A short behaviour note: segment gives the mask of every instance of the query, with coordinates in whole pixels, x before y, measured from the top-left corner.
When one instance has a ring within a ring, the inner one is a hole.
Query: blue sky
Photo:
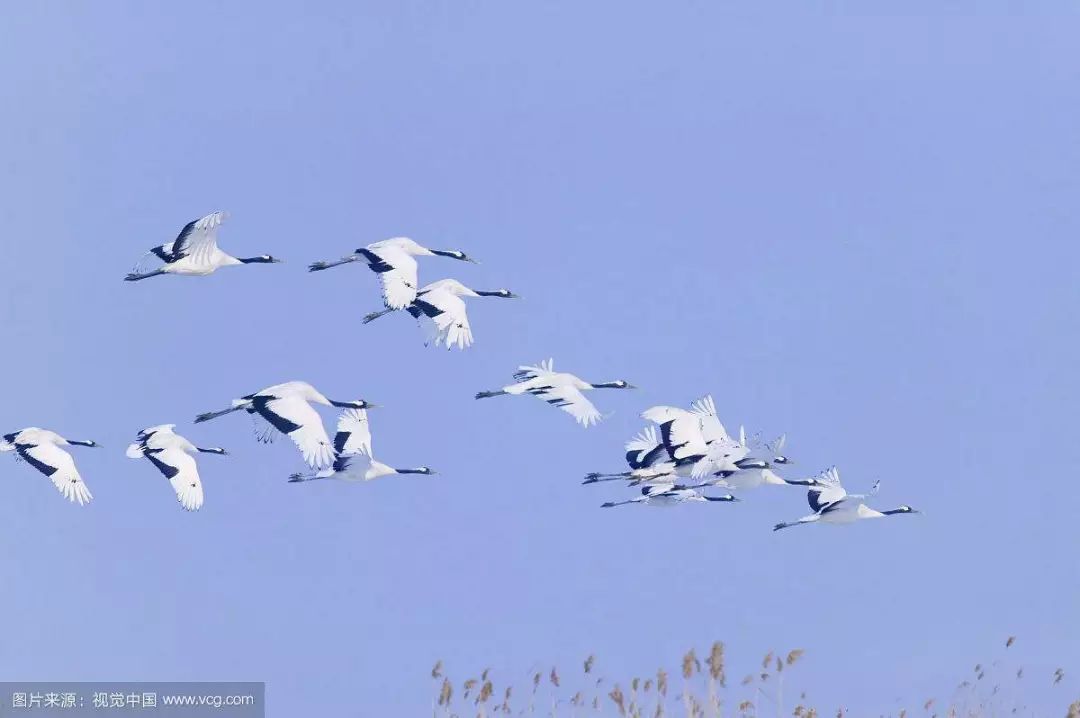
[[[107,445],[75,457],[97,501],[83,510],[65,504],[43,478],[11,462],[0,469],[4,639],[0,644],[0,675],[37,680],[266,680],[272,715],[413,715],[428,706],[427,670],[440,657],[459,678],[493,664],[500,682],[542,664],[574,665],[594,651],[609,675],[644,673],[718,637],[747,671],[770,648],[806,647],[805,686],[819,706],[883,712],[882,696],[941,697],[1012,633],[1021,637],[1033,704],[1057,711],[1078,693],[1075,677],[1053,693],[1040,682],[1058,666],[1080,670],[1075,449],[1080,161],[1079,7],[1063,3],[909,3],[894,13],[845,3],[587,3],[263,3],[183,2],[26,3],[3,8],[0,183],[3,427],[38,425]],[[928,513],[839,530],[816,527],[771,534],[771,523],[806,513],[802,492],[762,489],[742,502],[664,511],[598,509],[621,490],[578,485],[585,471],[620,467],[623,441],[642,426],[636,414],[655,403],[684,404],[711,391],[727,424],[787,435],[799,474],[836,464],[853,490],[882,479],[881,505],[912,504]],[[285,484],[300,462],[289,445],[258,446],[241,416],[193,427],[190,418],[239,395],[288,379],[307,379],[332,396],[361,396],[385,405],[373,417],[376,453],[391,464],[430,464],[442,473],[358,486]],[[524,299],[472,303],[476,345],[464,354],[429,351],[404,316],[358,325],[380,303],[374,276],[357,266],[309,276],[304,265],[398,233],[479,257],[479,267],[435,258],[422,263],[422,281],[452,276],[481,288],[510,287]],[[165,277],[133,285],[119,281],[144,250],[172,238],[184,222],[219,208],[231,212],[221,245],[240,255],[272,253],[287,264],[230,269],[208,279]],[[626,378],[642,389],[595,395],[610,420],[585,432],[564,415],[522,398],[473,402],[474,391],[503,384],[516,365],[546,358],[593,381]],[[173,421],[192,439],[234,452],[201,460],[208,505],[186,516],[149,465],[124,459],[123,448],[139,427]]]

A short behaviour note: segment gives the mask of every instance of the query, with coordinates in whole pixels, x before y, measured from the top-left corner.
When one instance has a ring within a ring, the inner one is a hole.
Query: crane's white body
[[[794,526],[818,523],[833,525],[847,525],[862,520],[887,517],[893,515],[918,513],[906,504],[889,511],[879,511],[868,506],[864,501],[870,496],[875,495],[881,482],[876,482],[868,494],[849,494],[841,484],[839,473],[836,467],[832,467],[806,483],[810,485],[807,498],[810,508],[815,512],[794,521],[778,523],[774,527],[774,531]]]
[[[493,296],[504,298],[517,298],[515,294],[506,289],[490,291],[473,290],[454,279],[442,279],[427,285],[419,290],[416,297],[405,309],[416,319],[425,333],[425,346],[444,346],[449,350],[455,347],[462,350],[472,345],[473,335],[464,298]],[[370,313],[361,320],[366,324],[394,311],[392,308]]]
[[[730,474],[721,476],[702,482],[701,486],[712,486],[726,488],[730,490],[751,490],[767,485],[790,485],[787,481],[782,478],[770,468],[753,468],[751,469],[738,469]]]
[[[366,411],[350,409],[343,412],[339,418],[334,444],[335,448],[335,460],[331,466],[322,469],[312,474],[294,474],[289,478],[292,483],[329,479],[347,482],[364,482],[391,475],[406,474],[434,474],[427,466],[413,469],[398,469],[373,459],[370,429]]]
[[[787,438],[782,436],[763,447],[769,451],[769,458],[758,458],[763,453],[759,450],[755,452],[746,438],[745,430],[740,426],[738,445],[744,450],[743,455],[732,464],[729,459],[724,458],[723,463],[731,467],[714,473],[712,478],[707,479],[698,485],[721,487],[733,490],[750,490],[766,485],[807,485],[806,482],[790,482],[775,472],[772,461],[784,464],[791,464],[790,460],[778,454]],[[699,470],[702,461],[695,464],[695,471]],[[713,453],[712,446],[709,453]]]
[[[143,256],[133,274],[128,275],[129,282],[162,274],[171,274],[191,276],[208,276],[221,268],[249,263],[273,263],[278,261],[269,255],[242,260],[221,250],[217,243],[217,233],[227,214],[217,211],[188,223],[174,240],[153,248]],[[164,263],[159,268],[150,272],[145,272],[154,257]]]
[[[580,424],[585,427],[598,423],[602,418],[601,412],[585,397],[583,392],[593,390],[594,386],[572,374],[563,372],[555,372],[553,368],[553,359],[549,359],[535,366],[528,365],[520,366],[514,376],[516,383],[502,387],[501,393],[512,395],[529,394],[561,409],[572,416]]]
[[[339,260],[331,262],[317,262],[309,266],[310,271],[319,271],[343,264],[360,261],[365,262],[370,269],[378,274],[381,287],[384,306],[393,310],[405,309],[416,299],[418,288],[418,265],[415,258],[422,256],[445,256],[465,261],[473,261],[462,252],[455,250],[438,250],[425,247],[407,237],[395,237],[370,244]]]
[[[475,298],[485,296],[501,296],[509,298],[515,296],[507,290],[497,290],[493,292],[478,292],[453,279],[442,279],[427,285],[420,290],[413,304],[415,315],[425,331],[426,344],[437,346],[445,345],[448,350],[454,347],[463,350],[473,344],[473,335],[464,298]]]
[[[292,440],[303,456],[305,462],[313,468],[321,469],[331,466],[335,459],[335,452],[322,421],[312,404],[328,406],[345,406],[342,402],[334,402],[315,389],[311,384],[301,381],[292,381],[269,387],[258,392],[233,400],[229,409],[201,415],[195,421],[205,421],[230,412],[242,410],[263,421],[257,423],[256,437],[265,443],[272,441],[277,433],[285,434]]]
[[[175,423],[146,428],[140,431],[136,442],[127,446],[126,457],[133,459],[147,459],[167,478],[182,508],[188,511],[197,511],[204,505],[204,491],[194,454],[200,451],[211,453],[226,453],[220,449],[200,449],[185,438],[174,432]]]
[[[73,443],[53,431],[46,430],[35,427],[30,427],[6,436],[0,442],[0,452],[16,452],[16,458],[24,461],[50,479],[59,492],[70,501],[82,505],[89,503],[93,497],[78,471],[73,458],[63,447]],[[92,442],[79,442],[85,445],[93,445]]]
[[[734,496],[728,495],[717,497],[706,496],[691,488],[681,486],[663,485],[643,487],[640,495],[625,501],[603,503],[605,508],[623,505],[635,504],[659,507],[670,507],[692,502],[730,502],[739,501]]]
[[[294,474],[291,478],[292,482],[297,482],[327,479],[332,479],[349,483],[364,482],[387,476],[408,473],[430,473],[422,470],[399,470],[375,460],[369,456],[359,455],[339,457],[331,467],[319,471],[311,475]]]

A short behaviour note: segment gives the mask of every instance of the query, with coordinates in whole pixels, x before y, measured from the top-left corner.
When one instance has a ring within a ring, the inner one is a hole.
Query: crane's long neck
[[[790,485],[803,486],[814,486],[818,483],[813,479],[795,480],[791,480],[785,479],[784,482]]]
[[[317,391],[312,389],[304,393],[306,394],[304,398],[311,403],[315,403],[326,406],[331,406],[335,404],[332,401]]]

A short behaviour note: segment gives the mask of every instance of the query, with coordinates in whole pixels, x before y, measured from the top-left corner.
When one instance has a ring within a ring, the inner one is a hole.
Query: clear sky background
[[[500,683],[542,665],[575,666],[592,651],[607,675],[643,674],[719,637],[728,641],[733,675],[748,672],[768,649],[807,648],[801,683],[817,705],[868,714],[948,692],[1012,633],[1028,670],[1027,701],[1057,715],[1078,694],[1077,676],[1050,690],[1053,668],[1080,672],[1076,433],[1080,251],[1080,7],[1070,3],[907,3],[896,12],[855,3],[753,3],[497,2],[7,3],[0,16],[0,204],[3,430],[37,425],[104,443],[106,450],[73,450],[96,501],[83,510],[65,503],[44,478],[6,458],[0,469],[1,676],[37,680],[266,680],[272,715],[416,715],[429,708],[428,670],[441,657],[459,679],[493,665]],[[771,534],[773,522],[807,513],[802,491],[761,488],[741,504],[600,510],[624,489],[579,486],[584,472],[622,467],[622,442],[642,426],[638,412],[657,403],[682,405],[710,391],[728,426],[787,434],[797,476],[837,464],[853,491],[882,479],[880,506],[908,503],[928,513],[840,529],[811,527]],[[289,379],[306,379],[333,397],[364,397],[385,406],[372,416],[377,456],[394,465],[430,464],[442,473],[360,485],[285,483],[301,460],[288,442],[260,446],[241,415],[193,427],[190,419],[237,396]],[[424,349],[419,329],[404,315],[361,326],[358,319],[380,305],[375,276],[358,266],[310,276],[304,265],[395,234],[476,255],[479,267],[436,258],[421,262],[422,281],[452,276],[482,289],[509,287],[524,299],[470,304],[477,344],[464,354]],[[171,239],[185,222],[219,208],[232,213],[219,238],[236,255],[275,254],[287,264],[229,269],[207,279],[164,277],[132,285],[120,281],[144,250]],[[516,365],[548,358],[592,381],[627,379],[642,389],[593,395],[610,419],[589,431],[531,399],[472,400],[475,391],[505,384]],[[200,459],[208,503],[199,514],[185,515],[153,467],[122,456],[137,429],[162,422],[233,455]]]

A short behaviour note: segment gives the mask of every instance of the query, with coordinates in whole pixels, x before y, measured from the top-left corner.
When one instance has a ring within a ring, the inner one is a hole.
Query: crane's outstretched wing
[[[337,425],[337,430],[334,440],[334,449],[339,458],[358,455],[372,456],[372,438],[367,411],[363,409],[347,409],[340,415]]]
[[[739,468],[735,463],[749,456],[749,450],[742,442],[729,438],[723,438],[708,444],[704,456],[694,463],[691,473],[692,477],[696,479],[720,472],[730,472],[735,471]]]
[[[553,358],[542,361],[537,366],[526,365],[520,366],[513,376],[515,380],[521,382],[553,374]]]
[[[808,492],[808,503],[811,509],[816,512],[823,512],[831,505],[838,503],[848,496],[847,492],[841,483],[838,470],[834,465],[815,477],[823,486],[812,486]]]
[[[302,398],[291,396],[276,398],[259,395],[252,399],[252,409],[282,434],[287,434],[301,452],[306,463],[313,468],[320,469],[332,465],[335,457],[332,445],[318,413]]]
[[[419,308],[422,313],[420,318],[421,324],[427,324],[426,328],[429,344],[433,342],[436,347],[445,344],[448,350],[455,346],[460,350],[473,344],[473,337],[465,303],[461,298],[448,292],[436,290],[417,298],[413,305]]]
[[[367,262],[369,268],[378,274],[382,290],[383,304],[389,309],[400,310],[406,308],[416,299],[418,283],[418,269],[416,259],[394,244],[379,245],[358,250]]]
[[[653,466],[667,458],[666,450],[654,426],[648,426],[625,444],[626,453],[625,457],[628,464],[632,469],[639,469]]]
[[[204,493],[196,462],[191,455],[179,448],[170,448],[160,449],[146,448],[143,452],[145,456],[168,480],[173,489],[182,508],[188,511],[198,511],[204,503]]]
[[[139,431],[137,437],[141,441],[145,441],[154,435],[165,434],[173,434],[176,424],[166,424],[145,428]]]
[[[705,455],[707,447],[701,432],[700,419],[689,412],[685,412],[672,419],[667,420],[660,424],[661,439],[669,455],[677,461],[693,459],[695,462]]]
[[[691,403],[691,413],[698,417],[701,434],[706,444],[729,438],[725,428],[719,420],[714,401],[710,394]]]
[[[173,254],[176,259],[188,257],[196,264],[208,264],[217,249],[217,233],[218,229],[225,219],[225,212],[218,211],[210,214],[186,225],[173,244]]]
[[[92,495],[80,475],[70,454],[56,445],[43,443],[39,445],[30,445],[22,444],[15,446],[19,456],[38,471],[49,478],[62,495],[70,501],[83,506],[92,500]]]
[[[602,419],[602,415],[594,405],[575,387],[567,383],[560,383],[556,385],[540,387],[529,390],[529,393],[542,399],[551,405],[561,409],[574,417],[576,421],[586,427],[597,423]]]
[[[187,223],[174,240],[150,249],[137,263],[134,272],[139,273],[146,271],[155,258],[166,264],[172,264],[189,255],[195,263],[208,263],[217,248],[217,229],[227,216],[224,212],[218,211]]]
[[[202,482],[198,473],[195,459],[185,452],[171,451],[178,455],[180,471],[176,475],[169,479],[171,485],[177,496],[178,501],[184,510],[191,511],[198,511],[204,503],[204,494]]]

